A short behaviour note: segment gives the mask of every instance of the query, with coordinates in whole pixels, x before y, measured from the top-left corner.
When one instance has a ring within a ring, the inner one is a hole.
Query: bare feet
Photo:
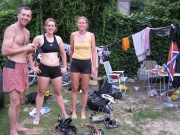
[[[23,127],[19,126],[15,128],[17,129],[15,130],[19,131],[23,131],[23,132],[31,130],[28,128]]]
[[[72,119],[77,119],[77,117],[76,113],[72,113]]]
[[[86,119],[86,118],[85,114],[81,114],[81,119]]]
[[[12,131],[11,130],[10,135],[20,135],[16,132],[18,131]]]

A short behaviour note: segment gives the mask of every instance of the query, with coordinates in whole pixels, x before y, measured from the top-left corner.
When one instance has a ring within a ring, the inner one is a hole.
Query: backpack
[[[99,90],[97,92],[98,95],[101,96],[101,94],[105,94],[112,95],[112,84],[110,83],[108,83],[107,77],[102,77],[104,78],[100,81],[99,86]]]
[[[87,105],[89,108],[90,109],[94,111],[96,111],[100,112],[101,111],[109,114],[110,112],[110,111],[107,107],[106,105],[110,102],[108,101],[110,100],[104,99],[98,96],[94,96],[94,97],[88,99],[87,104]]]
[[[96,93],[96,90],[93,95],[91,95],[93,96],[89,98],[87,102],[87,107],[88,105],[89,109],[96,111],[99,111],[97,112],[101,111],[109,114],[110,112],[110,110],[107,105],[110,101],[101,97],[101,94],[107,94],[111,96],[112,94],[112,84],[108,83],[107,78],[103,78],[100,82],[99,85],[99,89]]]
[[[26,95],[27,99],[25,102],[28,103],[35,104],[36,103],[36,99],[38,92],[32,92]]]

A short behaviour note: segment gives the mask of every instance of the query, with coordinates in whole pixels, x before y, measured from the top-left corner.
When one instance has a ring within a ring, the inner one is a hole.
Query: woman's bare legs
[[[54,90],[54,93],[56,97],[57,102],[59,106],[60,107],[64,117],[66,119],[68,116],[65,110],[64,104],[63,97],[61,93],[62,87],[62,77],[58,77],[54,79],[51,79],[51,83]]]
[[[49,78],[45,77],[42,77],[38,76],[38,94],[36,98],[36,118],[34,119],[39,120],[40,118],[40,110],[43,104],[44,100],[44,95],[46,91],[47,87],[49,83]]]
[[[72,117],[73,119],[77,119],[76,108],[77,96],[79,85],[80,73],[77,73],[71,72],[71,80],[72,84],[71,97],[72,111]]]
[[[81,83],[82,97],[82,101],[81,99],[82,104],[81,117],[81,119],[86,119],[85,111],[88,97],[88,88],[89,84],[90,76],[89,74],[81,74]]]

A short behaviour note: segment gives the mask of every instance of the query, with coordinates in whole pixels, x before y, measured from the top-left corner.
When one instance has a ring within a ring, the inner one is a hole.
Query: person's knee
[[[13,107],[17,108],[18,107],[20,106],[21,102],[20,100],[15,100],[17,101],[10,102],[10,106]]]
[[[71,92],[76,93],[78,92],[78,87],[72,87],[72,88]]]
[[[84,93],[88,93],[88,87],[81,87],[82,92]]]
[[[54,93],[56,96],[60,96],[61,94],[61,92],[59,91],[54,91]]]
[[[46,93],[42,91],[38,91],[38,95],[39,97],[43,97],[45,94]]]

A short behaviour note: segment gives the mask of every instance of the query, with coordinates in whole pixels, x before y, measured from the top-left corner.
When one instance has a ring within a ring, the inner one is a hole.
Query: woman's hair
[[[76,27],[78,23],[78,22],[80,19],[84,19],[85,20],[87,24],[87,29],[89,25],[89,22],[87,18],[83,16],[81,16],[77,18],[79,19],[76,20]]]
[[[55,33],[58,29],[58,26],[56,22],[53,18],[49,18],[45,21],[44,25],[44,29],[45,27],[48,23],[49,21],[50,23],[50,21],[55,23],[56,30]]]

